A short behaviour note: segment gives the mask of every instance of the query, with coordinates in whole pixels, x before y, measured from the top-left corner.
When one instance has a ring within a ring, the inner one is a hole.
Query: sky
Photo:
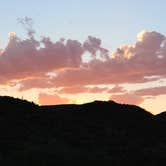
[[[88,102],[95,100],[114,100],[121,103],[137,104],[155,114],[166,110],[166,72],[165,68],[166,64],[166,44],[165,40],[166,28],[165,20],[166,16],[166,1],[162,0],[147,1],[141,0],[137,1],[127,0],[119,1],[121,0],[93,0],[89,1],[73,0],[49,0],[45,1],[39,0],[33,1],[15,0],[11,1],[7,0],[1,3],[0,8],[1,29],[0,34],[0,94],[23,98],[37,103],[41,105],[50,104],[76,103],[78,104]]]

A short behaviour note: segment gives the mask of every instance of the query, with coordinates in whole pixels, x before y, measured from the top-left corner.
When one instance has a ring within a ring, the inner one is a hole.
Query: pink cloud
[[[114,100],[121,103],[132,104],[138,105],[142,103],[145,99],[145,98],[149,98],[152,99],[156,96],[161,95],[165,95],[166,93],[166,86],[162,86],[158,87],[146,88],[134,91],[130,93],[116,94],[111,96],[110,99],[113,100]]]
[[[55,87],[54,88],[56,87],[54,83],[51,81],[50,81],[51,79],[47,76],[37,76],[34,78],[32,78],[24,80],[21,81],[21,86],[19,87],[19,91],[23,91],[28,90],[34,88],[39,88],[37,89],[41,88],[39,89],[47,88],[51,88]]]
[[[94,87],[96,86],[89,88],[88,94],[89,93],[100,93],[107,92],[109,88],[105,87],[101,88],[103,87],[96,87],[98,86]]]
[[[165,95],[166,93],[166,86],[162,86],[160,87],[155,87],[142,89],[135,91],[134,91],[130,93],[116,94],[111,96],[110,98],[111,100],[115,100],[117,102],[128,104],[133,104],[137,105],[141,104],[146,98],[154,99],[152,98],[159,95]]]
[[[123,93],[127,91],[122,87],[118,85],[115,86],[111,89],[107,92],[109,93]]]
[[[84,93],[88,91],[88,87],[82,86],[73,86],[69,87],[65,87],[58,91],[58,93],[63,94],[73,94]]]
[[[110,98],[110,99],[120,103],[127,104],[132,104],[137,105],[141,104],[144,100],[144,98],[138,95],[130,93],[126,93],[124,94],[120,94],[112,95]]]
[[[70,101],[66,98],[63,98],[55,94],[56,95],[51,95],[43,93],[40,93],[38,97],[39,104],[42,105],[53,105],[62,104],[66,104]]]
[[[157,76],[156,79],[160,77],[166,77],[165,69],[166,63],[166,47],[165,36],[157,32],[154,31],[150,32],[142,32],[138,35],[138,39],[136,43],[132,45],[123,45],[111,54],[109,51],[101,46],[101,40],[95,37],[89,36],[87,40],[83,43],[76,40],[61,40],[54,42],[49,37],[43,37],[42,40],[36,40],[33,33],[28,39],[22,40],[15,35],[12,35],[9,39],[8,45],[4,50],[0,52],[0,84],[5,84],[14,81],[21,84],[21,90],[26,90],[32,88],[50,88],[58,87],[62,88],[73,87],[81,87],[80,89],[88,85],[92,85],[95,86],[103,84],[143,83],[151,81],[150,77]],[[82,56],[87,51],[92,54],[93,59],[87,63],[82,62]],[[54,72],[56,76],[52,78],[45,75],[50,72]],[[111,92],[118,90],[122,92],[123,90],[117,87]],[[100,58],[95,57],[97,52],[100,52]],[[40,47],[42,43],[44,47]]]
[[[16,79],[19,80],[25,79],[25,77],[36,77],[36,75],[43,73],[43,75],[48,72],[57,72],[62,70],[70,69],[74,69],[78,68],[79,69],[82,64],[82,56],[85,51],[88,51],[79,41],[70,39],[66,40],[60,40],[56,42],[51,41],[51,39],[47,37],[43,37],[43,39],[39,41],[35,40],[31,33],[31,38],[23,40],[19,38],[15,35],[10,35],[8,43],[5,49],[0,52],[0,72],[1,76],[0,83],[5,84],[1,80],[8,82]],[[99,49],[103,52],[104,48],[96,48],[96,44],[94,44],[95,50]],[[44,47],[40,47],[42,43]],[[96,41],[94,39],[91,43]],[[91,47],[93,47],[93,43],[92,45]]]
[[[115,58],[110,58],[105,61],[102,61],[98,59],[94,59],[87,64],[83,64],[78,70],[66,70],[58,75],[59,76],[55,79],[58,86],[77,85],[75,84],[83,85],[106,84],[129,83],[142,83],[151,81],[149,78],[152,76],[156,76],[165,77],[166,53],[162,53],[163,58],[159,57],[158,53],[163,51],[165,46],[163,44],[162,48],[161,45],[166,38],[161,34],[156,32],[145,32],[140,34],[143,35],[137,39],[139,40],[135,44],[131,46],[127,45],[119,48],[112,54]]]
[[[70,86],[68,87],[63,87],[61,90],[57,91],[58,93],[65,94],[71,94],[86,93],[102,93],[108,90],[108,88],[104,87],[105,88],[97,87],[93,86],[95,87],[78,86]]]
[[[143,96],[152,96],[165,95],[166,93],[166,86],[160,86],[162,87],[157,87],[147,88],[135,91],[135,94]]]

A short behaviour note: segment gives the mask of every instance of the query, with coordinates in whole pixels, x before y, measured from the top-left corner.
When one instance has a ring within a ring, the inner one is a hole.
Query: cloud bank
[[[80,85],[100,84],[133,83],[145,82],[150,81],[150,77],[153,76],[165,77],[166,53],[166,47],[165,36],[159,33],[152,31],[154,32],[145,32],[138,35],[138,41],[133,45],[123,45],[115,51],[112,54],[105,49],[101,47],[101,42],[98,38],[89,37],[83,44],[78,41],[69,39],[65,41],[52,42],[50,38],[44,38],[40,41],[38,41],[33,38],[22,40],[12,33],[10,35],[7,47],[1,52],[0,59],[0,73],[2,76],[0,80],[1,84],[15,80],[30,80],[33,82],[37,78],[38,80],[44,78],[43,82],[45,82],[46,75],[48,72],[52,72],[56,73],[56,77],[50,79],[47,77],[56,86]],[[82,57],[87,50],[92,54],[93,58],[90,62],[86,63],[82,62]],[[101,56],[99,60],[96,55],[97,51]],[[44,47],[40,47],[42,43]],[[25,81],[22,84],[24,85]]]
[[[9,39],[6,48],[0,51],[0,85],[14,86],[18,84],[20,85],[19,91],[23,91],[35,88],[60,88],[57,93],[66,93],[70,94],[87,92],[88,93],[99,93],[105,91],[108,93],[126,93],[122,87],[117,86],[113,89],[99,88],[98,85],[116,85],[128,83],[132,84],[137,83],[143,83],[150,82],[153,80],[158,80],[162,78],[166,78],[166,72],[165,68],[166,64],[166,39],[163,34],[153,31],[142,31],[137,36],[137,40],[134,44],[130,45],[125,44],[121,46],[115,51],[112,52],[108,49],[102,47],[102,40],[95,37],[90,36],[82,43],[77,40],[69,39],[65,40],[53,41],[48,37],[44,37],[39,40],[35,39],[35,31],[33,28],[33,20],[27,17],[23,19],[19,19],[19,21],[27,31],[28,37],[27,39],[21,39],[13,32],[9,33]],[[146,89],[146,91],[142,90],[135,92],[135,95],[142,96],[152,93],[156,95],[161,94],[158,92],[166,93],[161,87],[157,87],[157,93],[155,89]],[[92,58],[87,62],[83,62],[83,56],[88,52]],[[134,103],[140,103],[141,99],[135,98],[136,102]],[[120,98],[122,97],[113,95],[113,99]],[[41,101],[43,97],[40,93],[39,97]],[[88,86],[94,86],[93,88],[89,88]]]

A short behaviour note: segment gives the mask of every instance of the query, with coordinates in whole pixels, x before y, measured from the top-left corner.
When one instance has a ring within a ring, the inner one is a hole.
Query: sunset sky
[[[88,102],[95,100],[114,100],[121,103],[135,104],[140,106],[155,114],[166,110],[166,20],[166,0],[141,0],[137,1],[129,0],[101,0],[59,0],[49,0],[45,1],[37,0],[31,0],[27,1],[21,0],[6,0],[0,4],[0,17],[1,21],[0,36],[0,94],[23,98],[37,103],[41,105],[50,104],[76,103],[78,104]]]

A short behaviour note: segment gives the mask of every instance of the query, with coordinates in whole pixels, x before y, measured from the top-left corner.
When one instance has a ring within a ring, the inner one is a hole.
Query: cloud
[[[58,91],[56,91],[60,94],[73,94],[84,93],[88,92],[89,88],[84,86],[73,86],[69,87],[64,87]]]
[[[105,59],[109,59],[108,52],[110,52],[106,49],[102,47],[101,48],[101,43],[102,43],[101,39],[91,36],[88,36],[88,38],[83,44],[84,49],[89,52],[93,55],[97,56],[96,55],[96,54],[99,50],[100,52],[100,54],[101,58]]]
[[[85,41],[83,47],[84,45],[85,50],[86,50],[93,54],[93,55],[97,53],[96,52],[100,49],[101,41],[101,40],[95,37],[89,36],[88,37],[87,41]]]
[[[0,52],[0,83],[1,85],[17,83],[21,84],[20,90],[25,90],[33,88],[51,88],[58,87],[62,88],[73,87],[79,87],[84,88],[90,85],[97,86],[102,84],[106,85],[107,84],[141,83],[150,82],[155,75],[156,79],[166,77],[165,69],[166,63],[166,44],[165,36],[155,31],[150,32],[144,31],[138,34],[138,38],[135,44],[131,45],[123,45],[113,52],[109,51],[101,46],[101,40],[95,37],[89,36],[87,40],[82,43],[76,40],[67,39],[67,40],[52,41],[49,37],[44,37],[40,40],[35,39],[34,33],[30,34],[28,39],[23,40],[17,37],[15,33],[10,33],[8,44],[4,50]],[[27,31],[31,31],[33,28],[33,21],[29,18],[25,18],[20,20],[21,23],[26,26]],[[84,63],[81,58],[87,50],[93,57],[89,62]],[[51,73],[55,73],[55,77],[50,77],[46,74]],[[111,92],[118,90],[122,92],[123,90],[117,87]],[[94,88],[91,92],[95,92]],[[63,89],[66,91],[70,89]],[[100,58],[97,58],[99,54]],[[90,89],[88,89],[89,93]]]
[[[40,75],[40,77],[42,72],[43,76],[48,72],[64,68],[76,68],[80,66],[81,60],[81,56],[83,52],[81,45],[78,41],[72,40],[67,40],[65,44],[60,41],[58,41],[54,43],[49,40],[50,39],[45,39],[43,38],[41,42],[37,41],[34,38],[30,39],[22,40],[20,39],[16,36],[10,36],[9,41],[7,46],[3,51],[0,56],[0,73],[2,77],[0,80],[0,83],[2,78],[7,81],[10,81],[16,79],[23,79],[23,80],[27,77],[31,78],[32,77],[36,77],[36,75]],[[41,48],[37,49],[40,45],[42,43],[44,44],[44,48]]]
[[[118,85],[115,85],[113,88],[108,91],[108,93],[123,93],[127,91],[122,87]]]
[[[156,87],[146,88],[130,92],[131,93],[125,93],[112,95],[110,98],[112,100],[114,100],[121,103],[130,104],[140,105],[144,100],[150,98],[148,99],[152,99],[157,96],[161,95],[165,95],[166,93],[166,86],[159,86],[161,87]]]
[[[112,53],[112,57],[104,61],[98,59],[94,59],[87,64],[83,64],[78,70],[66,70],[58,75],[55,79],[58,86],[67,86],[67,84],[74,85],[78,84],[81,85],[87,85],[106,84],[139,83],[143,83],[151,81],[150,78],[152,76],[156,76],[165,77],[166,53],[166,52],[162,52],[166,46],[165,45],[161,47],[161,45],[165,39],[165,36],[159,33],[152,31],[154,32],[147,32],[141,33],[141,37],[139,37],[137,42],[133,45],[124,45]],[[163,58],[159,57],[158,54],[159,52],[162,53]]]
[[[107,92],[109,88],[105,87],[99,87],[95,86],[90,88],[89,89],[88,93],[100,93]]]
[[[146,96],[152,96],[165,95],[166,93],[166,86],[159,86],[161,87],[157,87],[147,88],[135,91],[136,96],[137,95]]]
[[[43,76],[39,77],[41,76],[37,76],[34,78],[30,79],[22,80],[20,86],[18,90],[21,91],[29,90],[33,88],[43,89],[44,88],[54,88],[52,87],[56,88],[56,85],[49,80],[51,80],[50,77],[46,76]],[[14,85],[15,86],[17,83],[14,84]]]
[[[123,94],[119,94],[113,95],[110,97],[110,99],[120,103],[127,104],[139,105],[140,104],[144,101],[144,98],[141,96],[137,95],[133,93],[127,93]]]
[[[33,37],[35,33],[35,31],[33,27],[34,23],[32,18],[26,16],[25,18],[19,18],[17,19],[19,23],[20,23],[27,32],[27,33],[30,38],[34,38]]]
[[[72,94],[87,93],[102,93],[108,91],[108,88],[106,87],[100,88],[102,87],[93,86],[95,87],[80,86],[71,86],[67,87],[63,87],[62,89],[56,91],[60,94]]]
[[[44,93],[40,93],[38,97],[39,104],[42,105],[53,105],[62,104],[66,104],[70,101],[66,98],[63,98],[55,94],[53,95],[46,94]]]

